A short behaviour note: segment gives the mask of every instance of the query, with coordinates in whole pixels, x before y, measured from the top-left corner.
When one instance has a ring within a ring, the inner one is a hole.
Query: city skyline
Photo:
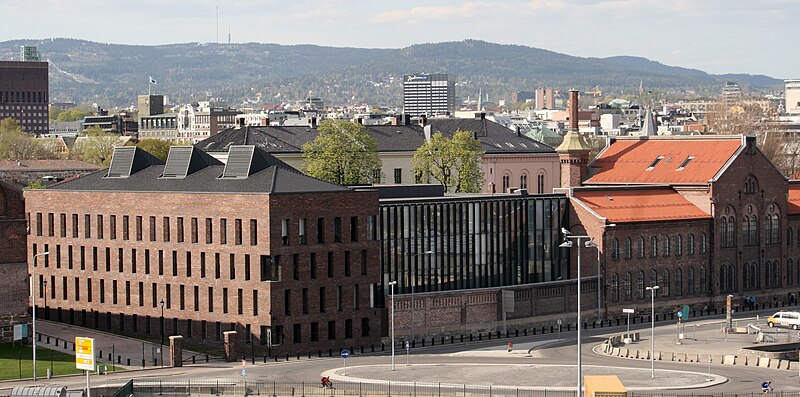
[[[713,74],[734,73],[764,74],[778,78],[797,78],[792,66],[800,62],[800,56],[770,43],[793,34],[791,20],[800,14],[800,3],[759,0],[733,3],[715,0],[700,3],[680,0],[668,4],[651,0],[546,0],[485,2],[441,1],[434,5],[414,0],[397,5],[356,0],[321,2],[302,0],[287,6],[272,0],[206,0],[163,3],[152,0],[134,3],[115,3],[80,1],[66,3],[50,0],[34,0],[30,2],[0,4],[0,14],[11,16],[0,40],[66,37],[102,42],[138,45],[153,45],[182,42],[227,42],[229,30],[233,43],[260,42],[284,44],[311,44],[340,47],[401,48],[415,44],[473,39],[541,48],[580,57],[640,56],[669,65],[700,69]],[[33,24],[23,14],[35,8],[39,23]],[[86,21],[91,23],[63,23],[69,19]]]

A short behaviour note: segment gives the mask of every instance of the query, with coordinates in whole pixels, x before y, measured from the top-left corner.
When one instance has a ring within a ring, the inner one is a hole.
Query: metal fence
[[[179,396],[184,397],[193,395],[232,396],[300,397],[331,397],[342,396],[365,397],[578,397],[573,390],[552,390],[529,387],[513,387],[440,383],[408,382],[372,382],[368,383],[335,381],[333,389],[322,388],[319,382],[287,382],[227,380],[199,380],[177,381],[149,380],[133,380],[133,391],[138,397],[155,396]],[[691,391],[667,392],[628,392],[628,397],[764,397],[763,393],[756,391],[749,393],[704,393],[700,388],[697,393]],[[800,397],[800,392],[786,392],[776,391],[769,393],[768,397]]]

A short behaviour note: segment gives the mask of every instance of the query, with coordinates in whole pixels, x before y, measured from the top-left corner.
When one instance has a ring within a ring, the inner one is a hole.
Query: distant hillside
[[[104,106],[128,106],[135,103],[135,95],[147,92],[148,75],[159,81],[154,89],[178,102],[202,100],[209,95],[225,99],[235,106],[246,99],[255,100],[259,92],[263,103],[277,103],[310,95],[322,97],[329,104],[364,103],[398,106],[401,101],[401,78],[403,74],[418,72],[446,72],[456,77],[458,97],[475,96],[479,90],[493,98],[509,98],[513,91],[534,89],[539,86],[585,89],[600,86],[605,93],[635,93],[642,79],[647,89],[675,92],[686,90],[717,94],[725,80],[737,81],[747,89],[756,90],[781,86],[781,80],[759,75],[713,75],[697,70],[668,66],[639,57],[582,58],[519,45],[503,45],[474,40],[416,45],[400,49],[366,49],[329,47],[310,45],[184,43],[155,46],[137,46],[99,43],[69,39],[50,39],[42,41],[20,40],[0,42],[0,60],[16,58],[21,44],[37,44],[43,57],[51,61],[51,101],[95,102]]]

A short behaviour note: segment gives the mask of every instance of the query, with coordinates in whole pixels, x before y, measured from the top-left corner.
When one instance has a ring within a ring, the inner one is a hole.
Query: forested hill
[[[233,105],[261,97],[261,103],[275,103],[302,98],[309,95],[321,97],[327,104],[368,103],[395,106],[400,105],[402,74],[419,72],[452,74],[457,82],[457,97],[475,97],[480,90],[491,98],[510,98],[511,93],[518,90],[529,91],[539,86],[586,89],[598,86],[607,94],[636,93],[641,79],[647,89],[679,93],[686,90],[712,94],[718,93],[726,80],[735,80],[746,89],[756,90],[781,86],[781,80],[759,75],[713,75],[697,70],[670,66],[638,57],[582,58],[525,46],[497,44],[473,40],[415,45],[400,49],[365,49],[308,45],[187,43],[150,46],[109,44],[70,39],[18,40],[0,42],[0,60],[7,60],[18,57],[20,45],[37,45],[43,58],[51,61],[50,76],[51,101],[95,102],[103,106],[127,106],[135,103],[135,95],[147,92],[148,75],[157,80],[156,92],[167,95],[175,102],[203,100],[209,96],[224,99]]]

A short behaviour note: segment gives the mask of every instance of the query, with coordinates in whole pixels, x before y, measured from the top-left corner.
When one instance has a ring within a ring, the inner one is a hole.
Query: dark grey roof
[[[221,178],[225,165],[211,164],[198,169],[182,178],[162,178],[165,168],[164,164],[155,164],[132,173],[127,177],[122,178],[106,177],[107,171],[100,171],[78,178],[54,185],[49,189],[64,190],[93,191],[165,192],[235,193],[271,193],[347,192],[352,190],[345,187],[319,180],[302,174],[260,149],[256,148],[253,157],[259,159],[260,167],[248,167],[249,177]],[[140,149],[136,151],[136,156],[150,155]]]
[[[555,153],[554,148],[520,134],[492,121],[484,119],[472,119],[451,118],[447,119],[428,119],[432,134],[439,132],[449,137],[459,130],[473,132],[474,136],[480,140],[482,149],[488,154],[545,153]]]
[[[197,143],[195,146],[207,152],[227,152],[231,145],[254,145],[271,153],[302,153],[302,145],[313,140],[318,136],[317,129],[304,126],[291,126],[287,127],[269,126],[249,126],[237,128],[231,128],[224,130],[213,136]],[[424,143],[424,133],[422,127],[415,125],[404,125],[398,126],[382,125],[380,126],[367,126],[366,131],[376,140],[378,151],[385,152],[414,151]]]
[[[165,178],[184,178],[188,175],[198,171],[210,165],[223,165],[223,163],[204,152],[192,146],[172,146],[170,148],[162,177]]]

